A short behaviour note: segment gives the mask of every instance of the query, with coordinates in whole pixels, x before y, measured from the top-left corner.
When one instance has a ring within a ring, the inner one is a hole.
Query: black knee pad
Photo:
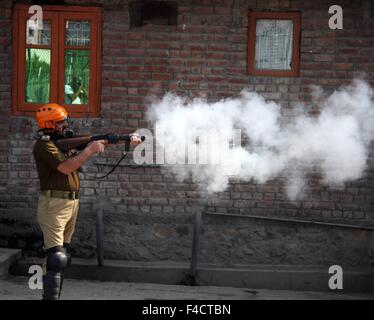
[[[66,268],[68,268],[71,264],[72,259],[71,252],[70,244],[68,243],[64,243],[63,246],[65,250],[67,257],[67,264]]]
[[[68,262],[68,257],[67,257],[65,249],[61,246],[57,246],[47,250],[47,260],[46,265],[47,271],[60,272],[64,270],[67,266]]]

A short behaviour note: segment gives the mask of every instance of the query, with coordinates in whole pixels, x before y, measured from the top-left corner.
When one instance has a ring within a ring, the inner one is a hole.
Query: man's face
[[[55,123],[55,131],[60,134],[63,134],[64,132],[68,127],[68,123],[66,119]]]

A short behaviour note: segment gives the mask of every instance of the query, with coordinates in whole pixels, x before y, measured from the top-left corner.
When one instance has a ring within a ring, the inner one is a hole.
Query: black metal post
[[[103,226],[103,208],[102,206],[98,206],[96,210],[96,243],[97,247],[96,248],[97,254],[98,264],[100,267],[104,265],[103,246],[103,237],[104,233]]]
[[[198,211],[195,215],[193,234],[192,253],[190,269],[190,275],[191,285],[197,285],[197,271],[198,255],[199,237],[201,232],[202,218],[202,213]]]

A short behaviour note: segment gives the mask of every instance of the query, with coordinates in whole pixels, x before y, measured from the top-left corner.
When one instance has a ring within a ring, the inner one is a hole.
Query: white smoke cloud
[[[209,193],[224,191],[228,185],[230,177],[244,181],[252,181],[263,183],[282,175],[287,175],[287,192],[290,199],[296,199],[302,196],[306,173],[312,168],[319,168],[325,184],[335,187],[341,187],[346,182],[360,178],[365,171],[370,142],[374,139],[374,94],[372,89],[365,81],[355,80],[351,85],[340,89],[326,97],[319,88],[315,88],[315,101],[319,106],[321,111],[319,115],[314,117],[303,115],[296,116],[285,123],[281,115],[281,106],[273,102],[269,102],[255,92],[242,91],[239,97],[210,103],[202,99],[189,100],[168,93],[160,101],[154,102],[149,107],[148,118],[156,127],[156,142],[164,147],[166,155],[164,168],[174,173],[181,180],[191,177],[196,182],[203,183]],[[222,133],[228,137],[234,137],[239,128],[243,137],[248,136],[247,143],[237,143],[229,148],[219,138]],[[198,160],[205,159],[204,152],[209,155],[211,161],[206,164],[189,162],[188,156],[198,154]],[[207,132],[213,132],[207,141],[203,141]],[[195,144],[198,136],[199,143]],[[305,108],[309,106],[299,106]]]

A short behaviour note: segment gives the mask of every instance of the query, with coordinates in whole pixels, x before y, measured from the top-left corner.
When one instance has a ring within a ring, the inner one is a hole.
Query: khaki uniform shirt
[[[52,141],[44,141],[40,138],[35,144],[33,152],[36,163],[40,184],[40,190],[51,190],[74,191],[79,191],[80,185],[79,175],[76,170],[68,175],[66,175],[57,170],[58,165],[69,158],[60,151]]]

